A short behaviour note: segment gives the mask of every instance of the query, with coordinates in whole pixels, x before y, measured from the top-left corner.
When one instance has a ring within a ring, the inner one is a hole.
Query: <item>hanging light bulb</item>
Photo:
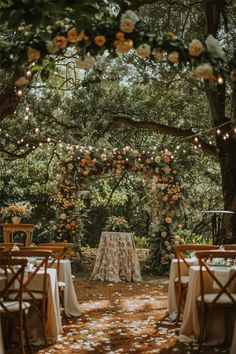
[[[198,137],[195,137],[194,140],[196,143],[199,141]]]
[[[219,136],[221,134],[221,130],[219,129],[217,129],[216,132]]]
[[[222,76],[219,76],[217,81],[219,85],[220,84],[223,84],[224,82],[224,80]]]

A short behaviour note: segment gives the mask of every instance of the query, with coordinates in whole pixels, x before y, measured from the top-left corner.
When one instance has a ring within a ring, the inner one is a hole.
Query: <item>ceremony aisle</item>
[[[211,348],[198,351],[197,345],[176,343],[176,335],[178,335],[178,329],[175,325],[165,318],[167,310],[167,299],[168,277],[153,277],[144,277],[143,283],[112,283],[91,281],[86,277],[75,279],[75,286],[81,310],[81,317],[70,319],[68,323],[64,322],[63,328],[64,332],[56,344],[47,348],[35,348],[33,352],[38,354],[61,353],[65,354],[104,353],[112,354],[119,353],[127,354],[132,353],[159,353],[163,354],[176,353],[184,354],[201,353],[229,353],[222,348]],[[18,354],[17,350],[13,348],[6,353],[9,354]]]

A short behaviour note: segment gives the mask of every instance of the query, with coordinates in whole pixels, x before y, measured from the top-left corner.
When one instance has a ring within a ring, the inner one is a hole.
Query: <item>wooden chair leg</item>
[[[23,312],[23,328],[25,336],[25,340],[28,352],[31,354],[32,352],[31,347],[29,341],[28,331],[27,320],[27,312],[26,312],[27,310]]]
[[[21,354],[25,354],[24,346],[24,342],[23,325],[23,320],[22,313],[20,313],[18,317],[18,331],[19,345],[19,349]]]

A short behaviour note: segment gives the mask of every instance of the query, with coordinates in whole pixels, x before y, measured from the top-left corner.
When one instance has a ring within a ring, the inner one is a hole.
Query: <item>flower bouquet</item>
[[[105,227],[105,230],[110,231],[115,231],[119,232],[126,231],[129,229],[129,225],[126,219],[122,216],[112,216],[107,219]]]
[[[31,205],[27,202],[22,202],[20,203],[15,203],[9,204],[5,207],[2,210],[2,216],[3,218],[8,220],[11,218],[14,224],[15,223],[20,223],[22,217],[27,218],[31,216]]]

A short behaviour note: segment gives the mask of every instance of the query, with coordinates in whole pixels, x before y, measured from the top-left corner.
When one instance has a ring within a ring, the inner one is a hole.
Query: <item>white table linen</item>
[[[178,262],[176,258],[172,260],[171,264],[169,280],[168,293],[168,312],[171,316],[177,313],[177,299],[175,281],[178,276]],[[183,276],[188,276],[189,274],[189,268],[183,260],[180,260],[180,264],[181,274]],[[193,264],[195,260],[191,259],[187,259],[188,264]]]
[[[62,333],[62,328],[60,312],[60,307],[58,287],[56,269],[51,268],[47,269],[48,279],[48,290],[47,295],[48,299],[47,304],[47,311],[46,330],[48,342],[51,344],[56,343],[58,335]],[[41,321],[38,317],[38,314],[30,308],[29,314],[27,319],[29,327],[29,339],[31,344],[36,345],[44,344],[41,325]],[[35,277],[31,285],[31,289],[35,289],[40,286],[40,283],[42,280],[44,270],[40,270]]]
[[[92,280],[97,280],[114,282],[127,281],[134,281],[138,282],[142,280],[138,258],[135,247],[133,235],[132,233],[120,232],[102,232],[99,245],[95,263],[93,271],[90,278]]]
[[[180,334],[177,340],[184,342],[195,341],[199,337],[200,331],[199,317],[198,314],[197,299],[200,294],[200,266],[191,266],[189,274],[189,282],[182,323],[180,330]],[[234,321],[233,316],[227,315],[227,318],[225,320],[225,313],[224,309],[217,309],[217,311],[212,311],[208,318],[206,329],[206,340],[204,343],[211,346],[219,345],[223,343],[226,337],[228,337],[230,330],[232,333],[232,329],[234,325]],[[213,281],[207,271],[203,272],[204,277],[204,281],[206,285],[206,292],[217,292],[213,287]],[[236,284],[233,284],[235,288],[230,290],[236,291]]]
[[[60,261],[59,280],[64,282],[65,283],[64,294],[64,309],[66,316],[71,317],[69,316],[74,316],[76,317],[80,315],[80,311],[79,306],[76,295],[72,278],[71,265],[71,263],[69,259],[62,259]]]

